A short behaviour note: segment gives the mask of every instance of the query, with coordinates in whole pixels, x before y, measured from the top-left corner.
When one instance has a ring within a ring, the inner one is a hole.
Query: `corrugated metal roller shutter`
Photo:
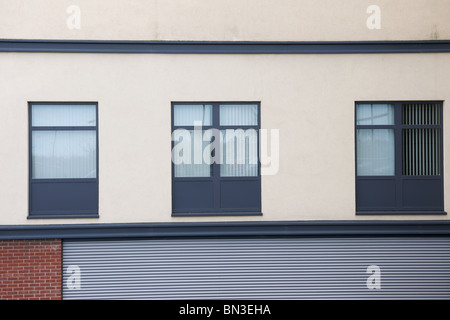
[[[274,238],[210,239],[197,239],[94,241],[64,241],[63,254],[64,282],[63,299],[250,299],[379,299],[410,298],[431,299],[450,298],[450,239],[446,238]],[[379,272],[371,273],[372,268],[378,268]],[[74,279],[80,280],[78,288]]]

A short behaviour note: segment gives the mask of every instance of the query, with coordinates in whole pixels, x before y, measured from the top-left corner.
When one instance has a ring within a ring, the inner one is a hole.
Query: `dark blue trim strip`
[[[0,52],[55,52],[88,53],[198,53],[221,54],[289,54],[324,53],[423,53],[450,52],[450,40],[443,40],[395,41],[343,41],[303,42],[269,41],[265,42],[257,41],[146,41],[69,40],[38,40],[16,39],[0,39]]]
[[[52,225],[18,225],[0,226],[0,240],[25,239],[47,239],[51,238],[72,239],[136,238],[191,237],[270,236],[397,236],[450,236],[450,220],[418,221],[311,221],[235,222],[171,223],[143,223],[109,224],[74,224]]]
[[[377,211],[373,210],[365,210],[367,211],[359,210],[361,211],[356,211],[355,215],[409,215],[447,215],[447,212],[443,211],[416,211],[412,210],[402,211],[397,211],[381,210]]]

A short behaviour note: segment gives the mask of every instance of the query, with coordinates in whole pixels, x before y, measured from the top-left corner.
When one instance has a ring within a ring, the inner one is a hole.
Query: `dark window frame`
[[[356,101],[354,107],[354,124],[355,162],[355,201],[356,215],[446,215],[444,208],[444,164],[443,160],[444,146],[443,140],[444,136],[443,113],[443,101],[429,100],[424,101],[404,100],[400,101]],[[409,176],[403,175],[403,157],[402,150],[403,146],[402,133],[403,129],[408,129],[425,128],[440,128],[440,139],[439,143],[440,153],[440,176]],[[390,129],[394,130],[395,173],[394,176],[358,176],[357,169],[358,165],[357,160],[357,133],[358,129]],[[440,195],[442,199],[441,203],[432,208],[422,207],[406,206],[402,205],[403,197],[403,182],[409,180],[440,180]],[[358,185],[362,181],[377,181],[390,180],[395,180],[395,206],[389,207],[366,207],[358,204],[359,195],[361,191]],[[413,125],[403,124],[402,117],[402,104],[426,104],[440,104],[440,115],[441,123],[438,125]],[[392,104],[394,107],[394,125],[357,125],[357,108],[359,104]]]
[[[257,139],[257,153],[258,157],[257,166],[257,176],[224,177],[220,177],[220,164],[212,163],[212,175],[209,177],[174,177],[174,164],[171,160],[172,198],[172,216],[178,216],[182,217],[187,216],[246,216],[262,215],[261,208],[261,165],[259,157],[260,151],[260,142],[259,131],[261,127],[261,103],[258,101],[173,101],[171,104],[171,134],[176,129],[194,130],[194,126],[174,126],[174,105],[190,105],[194,104],[205,105],[212,105],[212,124],[208,126],[202,126],[202,132],[211,129],[225,130],[228,129],[254,129],[258,132]],[[179,181],[189,182],[202,181],[212,181],[214,198],[214,209],[208,208],[203,208],[175,209],[175,184]],[[221,208],[221,192],[220,188],[223,181],[235,182],[242,181],[254,181],[257,185],[258,205],[251,208]],[[234,104],[253,104],[257,105],[257,125],[220,125],[219,109],[221,105],[232,105]],[[174,147],[174,141],[171,141],[171,151]]]
[[[53,101],[47,102],[40,101],[36,102],[28,102],[28,137],[29,141],[28,146],[29,161],[28,174],[29,187],[28,188],[28,219],[57,219],[80,218],[99,218],[98,202],[99,194],[99,147],[98,126],[99,122],[98,115],[98,102],[87,101],[83,102],[78,101],[74,102],[65,101],[59,102]],[[33,141],[32,136],[34,131],[50,131],[84,131],[91,130],[95,131],[96,153],[96,174],[95,178],[56,178],[34,179],[32,176],[32,153]],[[34,187],[45,184],[52,185],[58,184],[67,186],[70,185],[74,186],[89,185],[91,189],[95,190],[95,195],[89,200],[92,204],[90,209],[86,210],[73,209],[55,210],[34,210],[33,205],[34,201],[33,196],[33,191]],[[96,122],[94,126],[32,126],[32,109],[34,105],[95,105]]]

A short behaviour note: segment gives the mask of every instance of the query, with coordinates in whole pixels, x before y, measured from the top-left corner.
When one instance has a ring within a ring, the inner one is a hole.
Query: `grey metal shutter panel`
[[[66,241],[63,245],[63,299],[373,299],[450,299],[450,238],[369,238],[312,238],[172,239],[152,239],[101,241]],[[370,289],[367,284],[372,274],[368,272],[368,266],[377,266],[379,270],[380,289]],[[72,281],[74,276],[69,270],[76,265],[79,269],[80,288],[73,289]]]

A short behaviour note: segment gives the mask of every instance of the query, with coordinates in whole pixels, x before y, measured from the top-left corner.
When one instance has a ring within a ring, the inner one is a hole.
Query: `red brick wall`
[[[0,241],[0,300],[10,299],[21,300],[46,300],[61,299],[62,293],[62,247],[61,240],[57,239],[51,240],[4,240]]]

